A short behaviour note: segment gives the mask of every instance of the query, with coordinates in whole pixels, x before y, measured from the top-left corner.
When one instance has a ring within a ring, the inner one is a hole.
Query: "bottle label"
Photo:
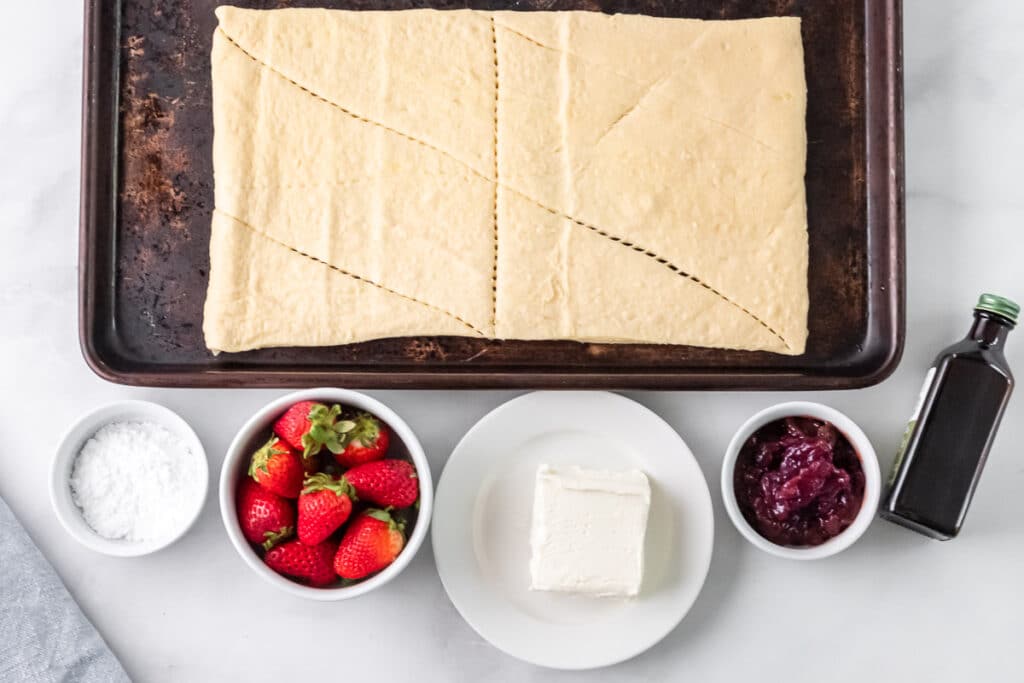
[[[893,484],[899,471],[902,461],[918,422],[923,407],[936,373],[936,366],[929,369],[921,389],[914,409],[905,431],[894,461],[888,482],[889,487]]]

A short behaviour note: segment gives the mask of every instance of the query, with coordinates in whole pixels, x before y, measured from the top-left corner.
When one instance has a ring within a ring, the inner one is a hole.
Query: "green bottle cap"
[[[1001,316],[1007,319],[1016,326],[1021,309],[1020,305],[1009,299],[994,294],[986,293],[981,295],[977,304],[975,310],[990,312]]]

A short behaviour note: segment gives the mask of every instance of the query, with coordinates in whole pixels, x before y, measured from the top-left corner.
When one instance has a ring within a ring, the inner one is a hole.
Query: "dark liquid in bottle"
[[[903,449],[894,468],[892,487],[881,511],[883,517],[937,539],[948,540],[959,533],[997,428],[1012,390],[1013,380],[1002,349],[1013,322],[1000,316],[977,310],[974,324],[967,338],[943,351],[936,360],[932,377],[915,421],[911,421]]]

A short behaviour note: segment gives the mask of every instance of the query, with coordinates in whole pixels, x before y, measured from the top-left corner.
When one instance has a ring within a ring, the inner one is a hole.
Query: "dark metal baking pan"
[[[570,342],[491,341],[458,337],[389,339],[329,348],[281,348],[212,356],[202,339],[202,309],[207,284],[209,225],[213,205],[211,91],[208,58],[218,0],[86,0],[86,14],[80,274],[80,339],[87,362],[100,376],[119,383],[159,386],[307,386],[477,388],[504,387],[535,388],[580,387],[678,389],[715,388],[769,389],[856,388],[881,381],[897,366],[902,350],[904,322],[904,240],[901,0],[659,0],[472,2],[449,0],[234,1],[248,7],[323,6],[357,9],[398,9],[416,7],[499,9],[584,9],[696,18],[744,18],[781,15],[802,16],[809,96],[807,186],[810,245],[810,334],[806,353],[797,357],[681,346],[585,344]]]

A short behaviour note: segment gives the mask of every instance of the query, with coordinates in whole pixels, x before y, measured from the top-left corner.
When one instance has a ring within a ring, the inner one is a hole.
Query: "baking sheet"
[[[84,355],[95,372],[114,382],[156,386],[235,386],[462,387],[736,388],[759,389],[852,388],[878,382],[893,370],[902,352],[904,313],[901,3],[897,0],[706,0],[590,2],[415,2],[390,0],[238,1],[232,4],[256,8],[319,6],[353,9],[403,9],[416,7],[536,10],[582,9],[710,19],[793,15],[802,16],[808,87],[808,153],[807,182],[810,246],[810,335],[806,354],[797,356],[676,346],[480,340],[460,337],[398,338],[327,348],[282,348],[212,356],[202,341],[202,309],[207,285],[209,224],[213,203],[209,53],[218,2],[211,0],[86,0],[86,18],[80,294],[81,339]]]

